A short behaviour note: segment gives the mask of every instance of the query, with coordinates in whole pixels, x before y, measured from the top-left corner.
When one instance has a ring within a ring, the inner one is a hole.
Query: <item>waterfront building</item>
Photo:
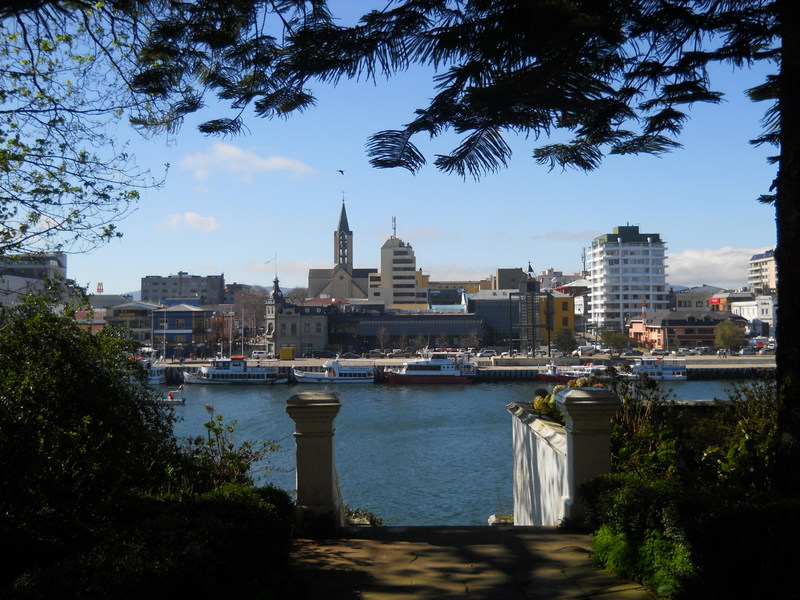
[[[326,348],[328,344],[328,316],[332,309],[330,305],[326,306],[315,303],[305,304],[301,301],[289,302],[280,289],[279,280],[275,277],[272,290],[266,302],[266,318],[265,349],[268,353],[278,357],[282,348],[292,348],[297,356],[303,356]]]
[[[604,330],[624,331],[626,323],[632,318],[666,310],[668,306],[668,295],[666,289],[666,269],[665,256],[666,246],[658,233],[640,233],[638,226],[625,225],[614,228],[612,233],[601,235],[594,239],[587,255],[589,267],[590,295],[589,326],[597,332]]]
[[[680,348],[715,347],[715,331],[717,326],[724,321],[730,320],[741,328],[742,332],[746,331],[747,323],[744,318],[731,312],[712,311],[700,311],[696,312],[667,310],[649,313],[645,316],[635,318],[630,321],[629,337],[633,339],[638,346],[668,350]]]
[[[224,274],[206,276],[190,275],[186,272],[180,272],[176,275],[163,276],[151,275],[141,278],[141,301],[165,305],[170,300],[182,302],[189,300],[200,305],[224,304],[225,300],[225,287]]]
[[[25,296],[32,293],[40,293],[47,289],[52,289],[56,282],[65,280],[67,275],[67,255],[61,252],[53,253],[32,253],[4,256],[0,257],[0,304],[8,305],[17,303]],[[64,301],[67,296],[67,290],[64,286],[60,295]]]
[[[709,300],[710,307],[712,312],[730,312],[735,303],[752,301],[755,295],[748,291],[732,291],[725,290],[713,295]]]
[[[777,267],[774,255],[774,250],[767,250],[766,252],[754,255],[750,258],[748,270],[748,286],[758,294],[772,294],[776,293],[778,284]]]
[[[154,323],[153,336],[153,347],[161,352],[162,357],[172,359],[187,358],[191,355],[202,357],[213,356],[215,352],[214,343],[212,339],[212,321],[215,311],[210,308],[182,304],[154,309],[153,314]],[[222,353],[231,351],[230,340],[227,349],[221,344],[215,351]]]
[[[712,306],[711,299],[720,294],[726,291],[722,288],[706,285],[696,286],[677,291],[670,290],[669,299],[669,308],[678,311],[700,312],[704,311],[712,311]]]
[[[378,269],[370,268],[357,268],[353,267],[354,253],[353,243],[354,236],[349,226],[345,205],[343,199],[338,225],[333,234],[333,269],[310,269],[308,275],[308,298],[324,297],[359,298],[368,298],[369,278]]]
[[[137,340],[143,346],[153,346],[153,311],[160,307],[154,304],[135,301],[129,301],[112,307],[105,310],[106,315],[105,320],[107,325],[122,328],[130,338]]]
[[[752,337],[774,337],[775,333],[776,317],[777,310],[775,302],[772,296],[768,295],[761,295],[752,300],[735,302],[731,304],[731,313],[744,317],[748,323],[748,335]]]

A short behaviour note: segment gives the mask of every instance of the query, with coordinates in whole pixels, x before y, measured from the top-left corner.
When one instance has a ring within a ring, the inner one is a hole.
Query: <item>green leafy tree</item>
[[[715,343],[716,347],[721,348],[737,349],[743,346],[745,342],[745,336],[741,327],[737,325],[734,321],[728,319],[718,324],[715,328]]]
[[[568,329],[560,329],[556,335],[555,342],[557,348],[565,354],[569,354],[578,347],[573,332]]]
[[[133,357],[135,342],[109,329],[96,334],[89,333],[73,320],[55,313],[40,299],[0,310],[0,452],[3,456],[3,467],[0,471],[0,503],[6,518],[22,519],[55,511],[62,515],[74,513],[91,514],[111,507],[132,494],[160,489],[170,483],[169,472],[180,464],[177,446],[173,438],[171,413],[154,402],[144,382],[144,373]]]
[[[630,338],[625,333],[617,331],[604,329],[600,333],[600,338],[604,347],[619,351],[630,343]]]
[[[10,2],[1,7],[2,29],[0,36],[0,254],[45,249],[87,250],[120,235],[116,223],[132,211],[141,189],[159,184],[141,170],[118,139],[115,129],[128,110],[152,111],[159,105],[156,99],[133,94],[127,81],[134,69],[136,31],[138,27],[131,4],[126,11],[115,8],[123,2]]]

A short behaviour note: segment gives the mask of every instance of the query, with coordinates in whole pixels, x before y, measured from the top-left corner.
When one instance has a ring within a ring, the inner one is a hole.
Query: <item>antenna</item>
[[[272,259],[265,261],[265,264],[269,264],[271,263],[274,265],[275,275],[276,280],[277,278],[277,254],[276,250],[274,256]]]
[[[394,216],[392,216],[392,237],[395,238],[396,236],[396,217]]]

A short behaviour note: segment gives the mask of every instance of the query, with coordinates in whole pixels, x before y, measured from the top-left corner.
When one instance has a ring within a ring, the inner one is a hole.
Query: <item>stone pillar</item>
[[[340,409],[341,404],[336,394],[328,393],[302,392],[292,396],[286,403],[286,411],[295,422],[296,456],[296,475],[297,497],[295,512],[296,532],[300,535],[319,537],[335,534],[337,529],[345,525],[344,510],[335,462],[333,422]]]
[[[610,449],[611,429],[611,420],[621,405],[619,398],[608,390],[601,388],[570,388],[559,392],[556,398],[557,403],[566,416],[567,448],[567,468],[564,503],[564,516],[574,520],[581,520],[582,510],[576,498],[576,490],[579,485],[588,479],[611,471],[611,453]]]

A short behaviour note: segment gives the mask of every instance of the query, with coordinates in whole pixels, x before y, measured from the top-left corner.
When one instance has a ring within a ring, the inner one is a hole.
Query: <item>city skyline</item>
[[[749,257],[775,246],[775,210],[755,199],[768,192],[776,171],[766,160],[775,150],[747,143],[758,135],[764,106],[750,102],[742,92],[760,82],[764,72],[729,71],[719,66],[711,77],[727,95],[721,106],[695,106],[680,140],[685,147],[663,156],[609,157],[596,172],[549,172],[530,158],[535,141],[507,135],[514,154],[509,167],[475,182],[441,174],[430,164],[415,175],[403,170],[380,170],[370,167],[363,144],[373,132],[402,125],[432,89],[428,75],[415,70],[374,86],[346,81],[320,92],[318,107],[284,121],[247,120],[249,135],[222,140],[204,137],[193,130],[206,111],[172,138],[140,139],[123,128],[119,137],[131,140],[129,150],[143,166],[160,176],[164,163],[172,164],[162,189],[144,190],[137,211],[118,225],[125,236],[90,253],[69,255],[68,275],[93,293],[101,282],[105,293],[136,292],[142,276],[174,274],[181,271],[199,275],[225,274],[226,282],[268,286],[277,273],[283,288],[306,287],[309,269],[332,267],[331,244],[343,197],[354,236],[353,263],[356,268],[378,266],[381,245],[392,234],[392,217],[397,219],[397,235],[415,249],[418,266],[434,280],[477,280],[492,275],[497,268],[526,267],[529,261],[536,272],[549,268],[569,273],[582,269],[581,255],[595,237],[626,223],[661,234],[667,246],[667,282],[673,286],[707,284],[730,288],[745,284]],[[454,136],[444,136],[422,149],[432,156],[457,144]]]

